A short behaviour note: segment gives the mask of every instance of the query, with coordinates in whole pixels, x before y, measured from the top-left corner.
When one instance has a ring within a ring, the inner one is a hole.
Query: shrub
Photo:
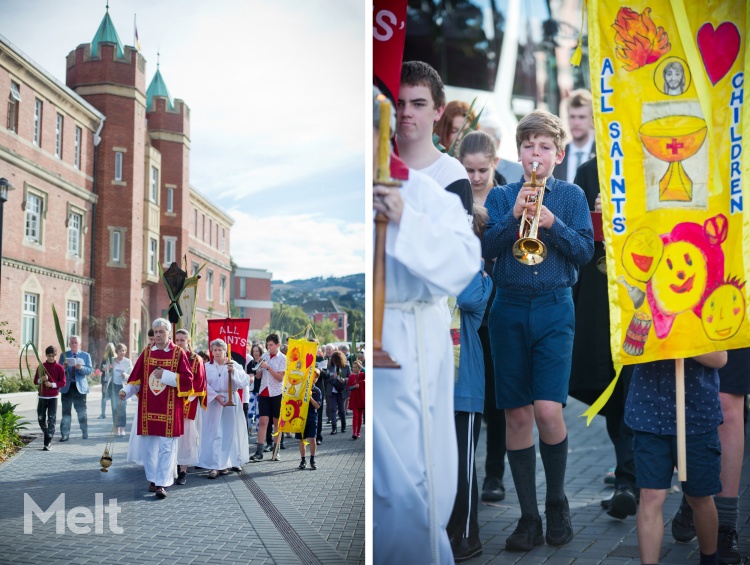
[[[23,442],[19,436],[19,432],[26,430],[28,422],[22,420],[20,415],[13,413],[18,404],[12,404],[9,402],[0,403],[0,460],[4,459],[12,453],[17,448],[22,446]]]
[[[0,373],[0,394],[3,394],[19,392],[32,392],[37,390],[37,386],[33,384],[33,379],[27,376],[7,376]]]

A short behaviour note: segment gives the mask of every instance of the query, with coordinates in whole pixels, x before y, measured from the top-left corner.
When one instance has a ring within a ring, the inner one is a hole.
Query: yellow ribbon
[[[611,382],[605,390],[599,397],[581,416],[587,417],[587,426],[589,426],[594,416],[598,414],[610,398],[619,379],[623,366],[622,364],[614,364],[615,372],[615,376]]]
[[[570,60],[570,64],[574,66],[580,66],[581,61],[582,57],[582,44],[584,24],[584,18],[587,11],[587,6],[588,0],[584,0],[582,7],[581,22],[581,26],[579,32],[577,47],[572,54]]]

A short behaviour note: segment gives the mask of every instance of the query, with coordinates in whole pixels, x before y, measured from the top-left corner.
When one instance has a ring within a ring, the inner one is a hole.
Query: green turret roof
[[[170,95],[161,74],[157,64],[157,70],[147,90],[146,97],[147,95],[147,111],[153,110],[152,103],[153,97],[156,96],[167,98],[167,106],[170,111],[174,109]]]
[[[98,48],[100,43],[111,43],[117,45],[117,53],[119,57],[124,57],[124,52],[122,44],[110,17],[107,9],[107,11],[99,27],[91,44],[91,53],[92,57],[96,57],[98,54]]]

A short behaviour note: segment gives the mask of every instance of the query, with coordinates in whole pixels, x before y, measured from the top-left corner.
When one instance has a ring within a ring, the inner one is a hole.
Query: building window
[[[155,275],[156,273],[157,267],[156,263],[158,250],[158,244],[157,240],[153,238],[149,238],[148,268],[149,274]]]
[[[122,181],[123,177],[123,152],[119,151],[115,151],[115,181]]]
[[[226,303],[226,278],[223,274],[220,277],[220,304],[223,304],[222,305]]]
[[[216,234],[215,243],[217,250],[219,247],[219,226],[220,225],[216,224]]]
[[[43,203],[42,197],[28,192],[26,202],[26,217],[25,236],[28,241],[39,244],[41,243],[41,226]]]
[[[111,241],[110,258],[112,263],[122,263],[122,232],[115,230],[111,230]]]
[[[194,209],[194,234],[197,239],[198,218],[198,216],[197,209]]]
[[[150,193],[149,197],[150,201],[154,203],[158,203],[158,175],[159,173],[157,167],[152,167],[151,170]]]
[[[167,212],[173,212],[174,210],[174,188],[168,187],[167,190]]]
[[[68,254],[72,256],[81,257],[82,228],[83,219],[81,214],[74,212],[70,212],[68,220]]]
[[[11,85],[8,106],[8,116],[7,129],[14,132],[18,132],[18,125],[19,109],[21,100],[20,93],[20,87],[18,83],[11,81]]]
[[[31,293],[24,293],[23,298],[22,343],[32,342],[36,344],[37,338],[38,314],[39,300],[39,295]]]
[[[246,277],[245,279],[244,277],[239,279],[239,286],[240,284],[239,293],[239,297],[242,298],[246,298]]]
[[[202,217],[202,241],[206,242],[205,241],[205,214],[203,214]]]
[[[164,237],[164,264],[167,266],[171,265],[171,263],[175,261],[176,251],[176,237]]]
[[[82,133],[82,129],[76,125],[75,132],[75,139],[74,160],[74,164],[77,169],[81,169],[81,153]]]
[[[226,243],[225,230],[226,229],[222,228],[221,248],[221,251],[225,253],[226,251]]]
[[[195,276],[198,272],[199,268],[199,264],[195,262],[193,262],[192,265],[192,272],[191,276]]]
[[[43,102],[39,99],[35,99],[34,129],[34,137],[33,141],[36,146],[41,146],[42,126],[42,120]]]
[[[66,335],[69,340],[71,335],[79,335],[79,321],[80,303],[76,301],[67,300],[66,317]]]
[[[338,319],[338,329],[343,329],[343,322],[344,318],[342,314]]]
[[[62,159],[63,141],[63,117],[61,114],[57,114],[56,127],[56,137],[55,156]]]
[[[212,221],[209,217],[209,245],[212,245]]]
[[[212,302],[213,298],[213,271],[208,269],[207,274],[207,300]]]

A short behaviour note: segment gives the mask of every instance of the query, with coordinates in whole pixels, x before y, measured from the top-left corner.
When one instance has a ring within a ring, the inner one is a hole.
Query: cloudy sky
[[[149,0],[110,0],[109,12],[123,44],[132,45],[135,13],[141,47],[147,62],[147,85],[156,71],[157,50],[160,54],[160,70],[172,97],[184,100],[191,110],[191,184],[235,217],[230,251],[238,266],[270,269],[275,279],[287,280],[364,272],[365,62],[365,3],[358,0]],[[0,0],[0,33],[34,61],[64,83],[66,55],[80,44],[91,42],[104,15],[106,0]]]

